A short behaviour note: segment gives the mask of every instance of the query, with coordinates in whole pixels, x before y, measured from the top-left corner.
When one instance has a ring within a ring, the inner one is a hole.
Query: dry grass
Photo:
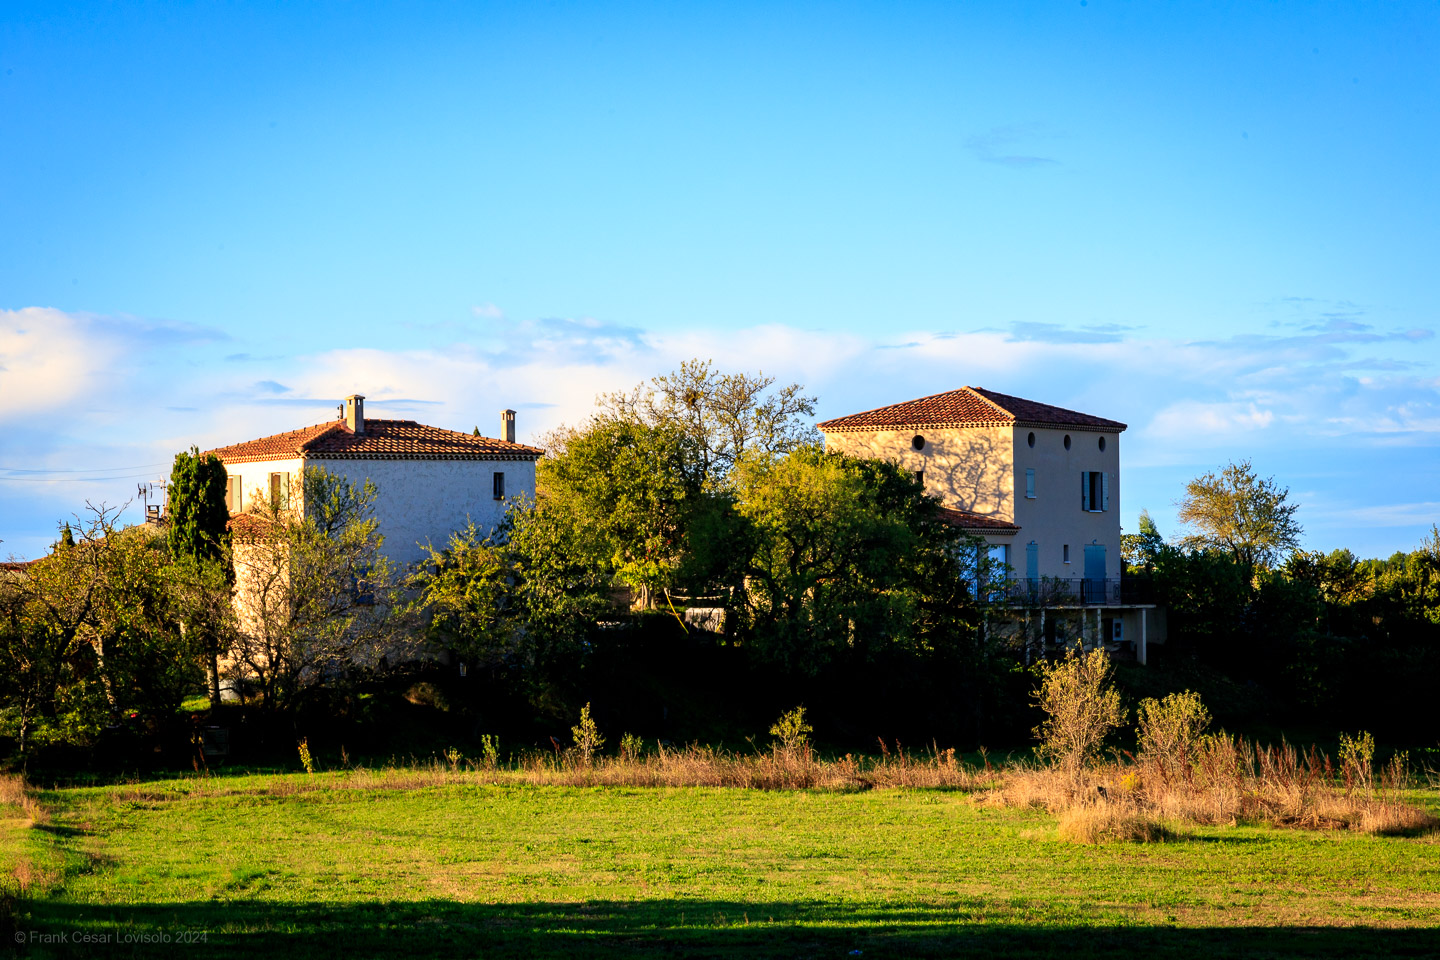
[[[1288,744],[1263,748],[1223,734],[1202,739],[1188,760],[1164,761],[1155,759],[1093,766],[1075,774],[1054,767],[1017,767],[1006,771],[999,786],[984,796],[981,801],[1009,806],[1042,808],[1075,822],[1068,832],[1078,837],[1105,834],[1105,830],[1081,826],[1087,819],[1102,823],[1115,816],[1130,815],[1156,823],[1233,824],[1244,822],[1313,829],[1345,829],[1377,834],[1413,834],[1440,827],[1440,819],[1400,798],[1402,791],[1412,786],[1402,758],[1373,779],[1338,774],[1328,756],[1314,749],[1304,754]]]
[[[973,789],[995,780],[994,771],[967,766],[956,759],[954,750],[934,750],[920,757],[897,748],[876,758],[849,755],[829,761],[817,758],[807,743],[792,747],[776,746],[767,752],[745,754],[696,745],[629,758],[598,758],[587,764],[566,755],[528,757],[519,766],[521,780],[538,785],[675,787],[723,787],[774,790],[794,789],[861,790],[880,788],[946,788]]]
[[[14,807],[33,825],[46,823],[49,819],[48,813],[31,794],[23,776],[16,774],[0,774],[0,807]]]
[[[1070,806],[1061,811],[1058,824],[1059,836],[1074,842],[1092,844],[1110,841],[1141,842],[1155,842],[1175,837],[1175,833],[1154,817],[1141,811],[1133,805],[1114,803],[1103,800],[1096,803]]]

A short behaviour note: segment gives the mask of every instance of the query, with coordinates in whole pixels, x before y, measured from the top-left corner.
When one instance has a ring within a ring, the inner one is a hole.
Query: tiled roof
[[[341,421],[334,421],[208,451],[228,463],[238,463],[295,458],[318,459],[454,460],[537,460],[544,450],[520,444],[422,425],[412,420],[391,420],[366,418],[364,434],[355,434]]]
[[[268,539],[273,535],[275,525],[273,520],[261,515],[242,513],[232,515],[227,522],[227,529],[235,541],[243,543],[253,543]]]
[[[1018,532],[1020,527],[1012,523],[983,515],[942,506],[939,510],[942,519],[946,522],[967,531],[975,531],[1005,534]]]
[[[817,427],[823,432],[849,432],[887,428],[1013,426],[1062,427],[1078,430],[1117,432],[1126,430],[1126,424],[1016,397],[981,388],[967,386],[958,389],[822,422]]]

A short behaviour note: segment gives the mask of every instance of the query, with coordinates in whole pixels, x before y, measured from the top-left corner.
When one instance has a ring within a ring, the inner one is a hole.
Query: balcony
[[[1151,583],[1145,578],[1127,577],[1119,579],[1059,578],[980,580],[972,582],[971,587],[978,598],[989,603],[1012,606],[1112,606],[1154,603]]]

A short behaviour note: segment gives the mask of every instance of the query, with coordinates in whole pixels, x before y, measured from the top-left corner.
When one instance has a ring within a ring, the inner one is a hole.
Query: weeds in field
[[[308,745],[308,738],[302,738],[297,745],[299,756],[303,767],[308,775],[315,773],[315,765],[310,751]]]
[[[499,766],[499,737],[494,735],[486,734],[480,737],[480,744],[481,754],[478,764],[481,769],[494,770]]]
[[[589,701],[581,709],[578,725],[572,728],[574,747],[580,763],[584,766],[589,767],[595,755],[605,743],[605,739],[601,734],[596,723],[591,715]]]

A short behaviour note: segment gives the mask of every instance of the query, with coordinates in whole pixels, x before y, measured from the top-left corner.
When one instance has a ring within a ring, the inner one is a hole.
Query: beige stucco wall
[[[1106,579],[1119,579],[1121,569],[1119,509],[1120,505],[1119,434],[1047,428],[979,427],[962,429],[929,428],[830,433],[825,436],[828,451],[892,461],[911,472],[923,470],[927,493],[939,496],[947,506],[1018,524],[1019,535],[984,535],[989,544],[1009,544],[1011,568],[1019,578],[1026,576],[1026,545],[1036,542],[1039,576],[1072,579],[1084,578],[1084,545],[1098,542],[1106,547]],[[1105,511],[1087,512],[1082,508],[1081,475],[1088,470],[1107,474],[1110,498]],[[1026,470],[1036,471],[1036,496],[1026,498]],[[923,448],[915,450],[912,439],[918,434],[926,439]],[[1064,562],[1064,545],[1070,546],[1070,563]],[[1098,441],[1103,435],[1107,448],[1100,452]],[[1063,444],[1067,433],[1072,440],[1069,451]],[[1033,448],[1028,443],[1032,431],[1037,439]]]
[[[1084,574],[1084,546],[1096,541],[1106,547],[1106,578],[1119,579],[1121,570],[1119,509],[1121,492],[1119,474],[1119,438],[1118,434],[1021,427],[1013,430],[1015,501],[1014,522],[1022,528],[1011,549],[1011,563],[1018,576],[1025,576],[1025,546],[1033,540],[1037,546],[1040,576],[1079,580]],[[1108,509],[1102,512],[1086,512],[1082,505],[1081,478],[1085,471],[1099,471],[1108,475],[1109,491]],[[1026,498],[1026,469],[1036,469],[1036,497]],[[1070,564],[1063,563],[1063,546],[1070,545]],[[1066,451],[1063,438],[1070,435],[1071,448]],[[1098,440],[1105,438],[1106,450],[1100,452]],[[1029,446],[1028,435],[1035,433],[1035,446]]]
[[[826,450],[856,456],[897,462],[908,472],[924,471],[926,492],[940,497],[946,505],[1012,523],[1016,489],[1012,458],[1013,431],[1007,427],[960,429],[883,430],[872,432],[840,432],[825,434]],[[920,450],[913,449],[912,440],[918,433],[926,441]]]
[[[472,519],[481,533],[488,533],[500,523],[508,506],[518,495],[534,496],[536,467],[532,461],[349,460],[309,459],[303,464],[322,467],[359,485],[369,478],[377,488],[375,511],[380,533],[385,539],[383,552],[398,564],[408,564],[424,557],[423,543],[443,548],[452,534]],[[271,472],[299,473],[303,462],[298,457],[292,459],[227,465],[228,474],[242,476],[246,508],[257,488],[267,490]],[[505,472],[506,500],[497,502],[493,497],[493,473]]]

